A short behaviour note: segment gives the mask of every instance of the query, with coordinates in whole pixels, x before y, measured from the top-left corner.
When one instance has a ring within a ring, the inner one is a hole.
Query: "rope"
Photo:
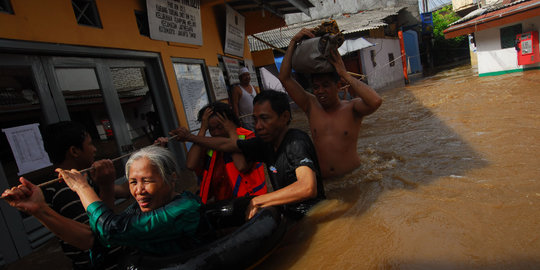
[[[63,179],[60,177],[59,177],[46,182],[36,185],[39,187],[42,187],[50,185],[59,181]],[[129,156],[136,151],[140,150],[141,148],[139,149],[137,149],[131,152],[120,156],[111,160],[113,163],[124,158]],[[79,171],[81,173],[89,172],[90,171],[96,168],[92,167],[90,167]],[[168,137],[168,139],[172,139],[176,137],[177,137],[177,135],[173,135],[173,136]],[[151,145],[152,146],[159,144],[157,142]],[[5,197],[0,197],[1,198],[3,199]]]
[[[383,68],[398,60],[404,56],[405,55],[400,55],[400,56],[396,58],[392,61],[390,61],[386,64],[375,69],[374,69],[366,75],[364,76],[368,77],[374,73],[376,71],[378,71]],[[409,58],[413,58],[418,57],[427,53],[422,53],[412,56],[408,56]],[[405,56],[407,56],[406,53]]]

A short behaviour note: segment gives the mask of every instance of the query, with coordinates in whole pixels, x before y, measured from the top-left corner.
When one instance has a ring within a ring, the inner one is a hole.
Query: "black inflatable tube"
[[[279,208],[271,207],[263,209],[254,217],[230,234],[192,252],[176,256],[162,257],[150,257],[144,256],[135,264],[138,266],[133,265],[127,268],[134,269],[195,269],[199,270],[208,269],[245,269],[259,262],[269,254],[279,243],[285,234],[288,227],[286,219]]]

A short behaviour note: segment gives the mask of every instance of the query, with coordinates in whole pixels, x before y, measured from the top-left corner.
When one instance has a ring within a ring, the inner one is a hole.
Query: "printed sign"
[[[218,67],[216,67],[208,66],[208,68],[216,100],[228,99],[227,87],[225,81],[224,76],[222,70]]]
[[[197,120],[198,113],[200,109],[209,103],[206,86],[204,80],[204,78],[200,64],[194,64],[174,63],[174,67],[177,80],[188,124],[189,130],[195,130],[200,128],[200,124]]]
[[[240,69],[240,65],[238,60],[233,58],[223,56],[222,58],[223,60],[229,81],[230,85],[236,84],[240,82],[238,74]]]
[[[248,69],[250,73],[250,80],[251,78],[250,84],[254,86],[259,86],[259,82],[257,76],[255,68],[253,61],[249,59],[245,59],[245,64]]]
[[[244,47],[245,31],[245,18],[228,5],[226,5],[226,27],[225,46],[224,51],[225,53],[241,57],[243,56]]]
[[[198,45],[202,45],[202,30],[200,10],[200,0],[146,0],[147,7],[148,19],[151,39]]]
[[[18,175],[21,175],[52,165],[49,159],[48,155],[44,149],[43,141],[38,126],[40,125],[36,123],[27,125],[3,129],[2,130],[6,135],[19,170]]]
[[[422,28],[422,32],[425,33],[432,33],[433,31],[433,17],[431,12],[426,12],[428,13],[423,13],[421,14]]]

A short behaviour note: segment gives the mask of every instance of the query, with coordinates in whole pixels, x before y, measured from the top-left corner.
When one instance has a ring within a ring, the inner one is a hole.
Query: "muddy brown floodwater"
[[[384,101],[379,110],[365,119],[357,147],[363,161],[359,171],[344,178],[325,183],[329,199],[293,229],[277,250],[256,269],[473,269],[540,269],[540,112],[540,70],[478,78],[469,65],[440,73],[409,86],[382,92]],[[3,269],[9,270],[28,269],[69,269],[69,264],[54,241],[47,246]],[[295,112],[292,126],[308,131],[307,121],[303,113]]]
[[[536,70],[490,77],[478,77],[468,65],[443,72],[406,87],[382,92],[384,102],[378,111],[365,119],[357,147],[364,163],[359,172],[325,184],[329,200],[318,208],[289,234],[278,249],[256,269],[529,269],[540,268],[540,71]],[[293,125],[307,131],[307,122],[302,113],[296,113]]]

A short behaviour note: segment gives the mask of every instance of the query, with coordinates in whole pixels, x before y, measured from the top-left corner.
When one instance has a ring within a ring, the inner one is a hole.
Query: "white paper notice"
[[[201,67],[199,64],[195,64],[173,63],[182,101],[190,130],[196,130],[200,128],[200,124],[197,120],[198,113],[200,109],[209,103],[208,95]]]
[[[259,86],[259,83],[255,68],[253,61],[249,59],[245,59],[244,62],[250,73],[250,77],[251,79],[250,84],[254,86]]]
[[[203,45],[200,6],[200,0],[146,0],[150,36],[152,39],[199,45]]]
[[[222,70],[218,67],[216,67],[208,66],[208,68],[213,88],[215,96],[216,96],[216,100],[219,100],[228,99],[228,96],[227,89],[224,77]]]
[[[44,149],[43,141],[38,126],[40,125],[36,123],[27,125],[3,129],[1,130],[5,133],[11,148],[19,170],[18,175],[22,175],[27,173],[33,171],[52,165],[49,159],[48,155]]]
[[[226,26],[225,45],[224,52],[227,54],[231,54],[237,56],[242,57],[244,52],[245,30],[245,20],[244,16],[243,16],[228,5],[226,5]]]
[[[228,78],[231,85],[239,83],[239,78],[238,74],[240,69],[239,61],[236,59],[224,56],[222,57],[224,65],[227,71]]]

